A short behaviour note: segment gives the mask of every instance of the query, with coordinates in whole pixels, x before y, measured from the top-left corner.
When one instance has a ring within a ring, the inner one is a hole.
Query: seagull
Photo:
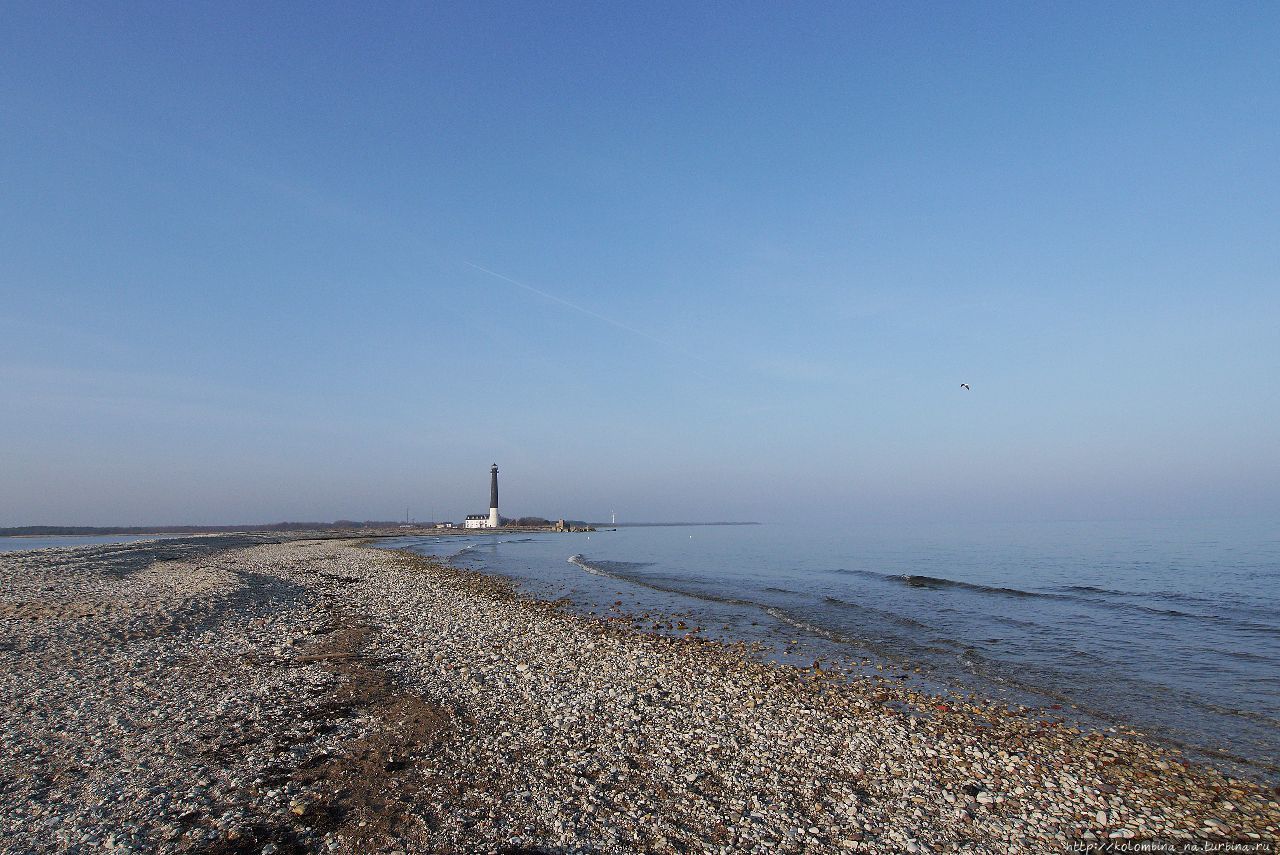
[[[969,384],[965,383],[960,383],[961,387],[966,390],[970,390],[970,388]]]

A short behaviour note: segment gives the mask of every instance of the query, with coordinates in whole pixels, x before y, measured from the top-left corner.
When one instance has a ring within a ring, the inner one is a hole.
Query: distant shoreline
[[[27,536],[45,536],[179,534],[211,534],[261,532],[305,532],[328,531],[356,532],[397,529],[403,524],[398,522],[378,521],[361,522],[340,520],[335,522],[285,522],[264,524],[224,525],[216,526],[182,525],[134,526],[71,526],[37,525],[0,528],[0,536],[12,537]],[[413,528],[423,528],[422,524]]]
[[[372,521],[360,522],[340,520],[332,523],[310,522],[284,522],[280,523],[216,526],[176,525],[148,526],[53,526],[41,525],[0,528],[0,537],[83,536],[173,534],[217,534],[263,532],[287,532],[291,533],[334,532],[361,536],[429,533],[464,530],[459,525],[451,529],[437,529],[434,523],[409,524],[386,521]],[[592,522],[586,524],[599,528],[723,526],[752,526],[762,524],[757,522],[653,522],[619,523]],[[508,525],[500,528],[514,530],[526,530],[527,526]],[[465,531],[472,533],[485,530],[470,529]]]

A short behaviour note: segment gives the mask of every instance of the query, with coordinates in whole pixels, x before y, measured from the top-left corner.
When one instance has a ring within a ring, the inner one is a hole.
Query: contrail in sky
[[[646,339],[667,349],[706,364],[701,358],[668,341],[662,339],[579,305],[510,277],[470,262],[463,262],[468,266],[521,288],[583,314]]]

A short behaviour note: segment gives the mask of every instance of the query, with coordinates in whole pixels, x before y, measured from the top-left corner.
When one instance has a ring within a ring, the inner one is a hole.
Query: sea
[[[144,540],[152,540],[166,536],[166,535],[78,535],[56,536],[0,536],[0,552],[23,551],[57,547],[68,547],[128,543]]]
[[[1239,775],[1280,784],[1280,521],[1174,521],[838,526],[747,525],[644,526],[580,533],[483,532],[383,540],[379,545],[443,559],[452,565],[506,577],[532,597],[560,601],[579,612],[636,621],[646,631],[757,643],[764,656],[796,664],[821,663],[914,681],[927,690],[1041,708],[1048,717],[1099,728],[1134,731]]]

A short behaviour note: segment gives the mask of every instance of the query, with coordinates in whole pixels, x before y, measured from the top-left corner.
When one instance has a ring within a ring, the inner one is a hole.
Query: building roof
[[[490,514],[471,514],[466,516],[466,519],[488,519]]]

